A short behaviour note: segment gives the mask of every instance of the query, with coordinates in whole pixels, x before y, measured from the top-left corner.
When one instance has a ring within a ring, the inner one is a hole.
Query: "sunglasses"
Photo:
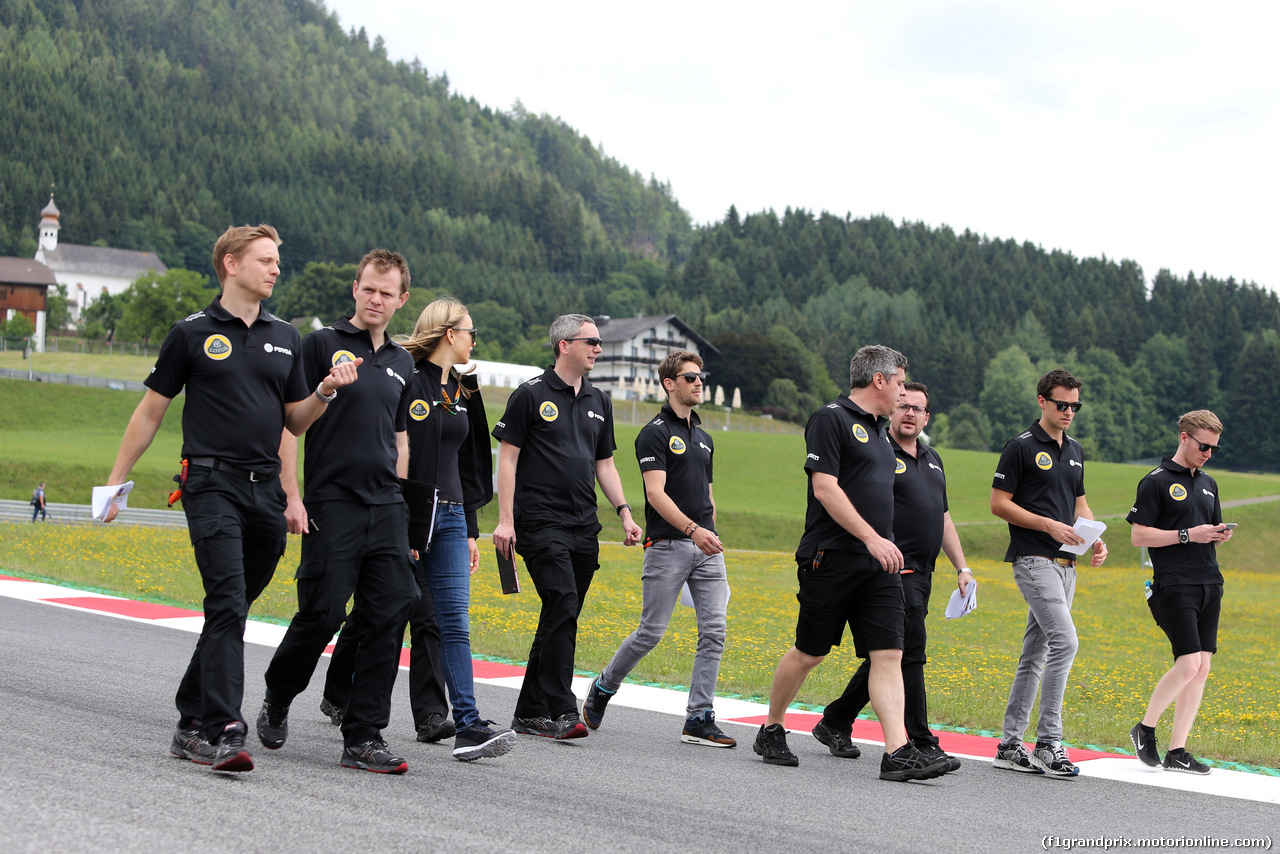
[[[478,329],[474,327],[469,328],[461,327],[454,327],[454,330],[458,332],[466,332],[470,334],[474,342],[478,336]]]
[[[576,341],[583,341],[587,343],[589,347],[595,347],[601,344],[602,339],[598,337],[571,337],[571,338],[562,339],[569,342]]]
[[[1196,443],[1201,453],[1212,452],[1216,453],[1221,451],[1221,445],[1215,445],[1199,441],[1188,435],[1187,437]]]
[[[696,381],[701,381],[705,382],[709,375],[707,372],[687,372],[682,374],[678,374],[677,377],[683,379],[688,383],[692,384]]]
[[[1059,412],[1064,412],[1069,409],[1073,412],[1078,412],[1084,404],[1081,402],[1071,402],[1059,401],[1049,398],[1044,398],[1048,402],[1054,404]]]

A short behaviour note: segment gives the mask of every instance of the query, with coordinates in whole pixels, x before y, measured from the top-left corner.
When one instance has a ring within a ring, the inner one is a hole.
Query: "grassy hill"
[[[25,500],[36,482],[45,480],[51,502],[87,503],[91,485],[102,482],[113,463],[125,425],[140,397],[138,393],[0,380],[0,429],[5,437],[0,456],[0,497]],[[803,526],[805,494],[803,438],[797,433],[719,431],[724,415],[708,411],[706,420],[716,436],[716,495],[721,536],[730,548],[788,552],[795,548]],[[1007,540],[1006,528],[989,515],[990,478],[996,462],[995,453],[941,449],[947,469],[952,517],[959,525],[967,557],[1001,559]],[[1108,539],[1117,556],[1130,549],[1124,520],[1137,482],[1148,470],[1145,466],[1090,462],[1087,479],[1091,508],[1114,529]],[[139,507],[163,507],[180,455],[182,397],[175,400],[155,442],[134,469],[136,488],[130,500]],[[1280,545],[1280,501],[1235,508],[1228,515],[1242,525],[1239,536],[1221,555],[1225,565],[1271,571],[1273,546]],[[647,403],[634,407],[625,403],[617,409],[618,468],[631,504],[642,506],[641,479],[632,454],[637,431],[657,407]],[[1280,476],[1213,471],[1225,501],[1280,495]],[[757,429],[791,430],[791,426],[738,414],[731,417],[735,426]],[[493,420],[499,415],[509,391],[489,388],[484,395]],[[619,531],[612,510],[602,505],[601,518],[606,539]],[[490,530],[496,519],[496,504],[481,514],[481,529]]]

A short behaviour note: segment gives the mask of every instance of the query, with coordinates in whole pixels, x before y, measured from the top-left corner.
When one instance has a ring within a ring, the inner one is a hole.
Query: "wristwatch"
[[[1190,540],[1188,530],[1185,528],[1178,530],[1178,539],[1180,544],[1188,544]]]
[[[320,400],[325,403],[330,403],[337,397],[337,390],[336,388],[327,396],[322,393],[321,389],[323,385],[323,380],[321,383],[317,385],[314,395]]]

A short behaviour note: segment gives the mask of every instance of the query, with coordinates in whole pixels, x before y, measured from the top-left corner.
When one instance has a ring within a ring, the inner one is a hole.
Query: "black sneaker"
[[[824,718],[815,725],[812,731],[813,736],[828,748],[831,755],[841,758],[857,758],[861,756],[861,749],[851,741],[851,735],[839,731],[826,723]]]
[[[587,728],[579,716],[577,711],[573,710],[563,714],[550,723],[555,727],[554,739],[563,740],[588,737],[589,733]]]
[[[1154,729],[1148,737],[1144,732],[1140,722],[1130,730],[1130,736],[1138,759],[1145,765],[1153,768],[1160,767],[1161,761]]]
[[[213,745],[214,751],[212,762],[213,771],[244,772],[253,770],[253,762],[245,747],[247,728],[243,722],[236,721],[229,723]]]
[[[1028,752],[1021,741],[1006,743],[1002,742],[998,746],[996,756],[992,764],[992,768],[1010,770],[1038,775],[1044,774],[1044,770],[1033,763]]]
[[[377,773],[396,774],[405,774],[409,768],[406,760],[392,753],[382,739],[374,739],[358,745],[344,748],[340,763],[342,767],[353,768]]]
[[[781,724],[772,724],[767,726],[761,726],[754,741],[753,748],[754,752],[762,757],[765,764],[770,764],[791,767],[798,766],[799,762],[798,757],[789,750],[786,740],[786,730]]]
[[[513,749],[516,739],[516,733],[509,729],[496,728],[493,721],[481,720],[457,732],[454,743],[453,756],[461,761],[473,761],[481,758],[502,756]]]
[[[428,743],[435,743],[447,738],[453,737],[456,733],[456,726],[452,720],[438,713],[430,713],[425,720],[417,726],[417,741]]]
[[[175,730],[170,749],[171,754],[191,761],[201,765],[210,765],[214,761],[215,751],[214,747],[203,738],[198,727],[184,729],[179,726]]]
[[[1175,771],[1200,775],[1206,775],[1211,773],[1211,767],[1199,760],[1183,748],[1169,750],[1163,761],[1163,769],[1170,771]]]
[[[681,736],[682,743],[710,746],[721,748],[731,748],[736,747],[737,741],[723,732],[715,722],[715,715],[713,710],[707,710],[701,714],[686,719]]]
[[[320,711],[329,718],[333,725],[340,727],[342,724],[346,709],[338,707],[326,698],[322,698],[320,706]]]
[[[611,692],[604,689],[600,684],[599,678],[595,678],[592,682],[582,706],[582,717],[586,725],[593,730],[600,727],[608,702],[617,691]]]
[[[288,725],[287,718],[289,709],[289,705],[278,705],[264,700],[262,708],[257,719],[257,731],[258,737],[263,746],[271,750],[276,750],[284,746],[288,735]]]
[[[511,728],[517,733],[552,738],[556,736],[556,725],[550,718],[539,716],[526,718],[518,717],[513,717]]]
[[[1034,751],[1030,754],[1031,762],[1049,775],[1064,777],[1074,777],[1079,775],[1079,768],[1070,761],[1061,742],[1055,740],[1047,742],[1037,741]]]
[[[951,773],[957,771],[961,768],[962,764],[959,759],[944,752],[937,743],[929,743],[923,746],[917,745],[918,749],[932,762],[940,758],[945,760],[947,764],[945,773]]]
[[[946,773],[948,762],[941,758],[931,760],[913,744],[909,742],[891,753],[884,753],[881,763],[880,779],[890,781],[904,781],[933,779]]]

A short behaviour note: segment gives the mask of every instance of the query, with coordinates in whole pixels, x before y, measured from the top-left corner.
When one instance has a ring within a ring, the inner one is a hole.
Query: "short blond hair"
[[[1223,433],[1223,426],[1219,418],[1211,411],[1203,409],[1188,412],[1179,417],[1178,424],[1179,431],[1191,435],[1192,431],[1199,429],[1205,429],[1219,435]]]
[[[278,248],[282,243],[276,228],[266,224],[253,226],[228,227],[217,240],[213,252],[213,265],[220,283],[224,283],[227,276],[224,260],[227,255],[231,255],[238,260],[242,257],[251,243],[262,238],[270,238]]]

